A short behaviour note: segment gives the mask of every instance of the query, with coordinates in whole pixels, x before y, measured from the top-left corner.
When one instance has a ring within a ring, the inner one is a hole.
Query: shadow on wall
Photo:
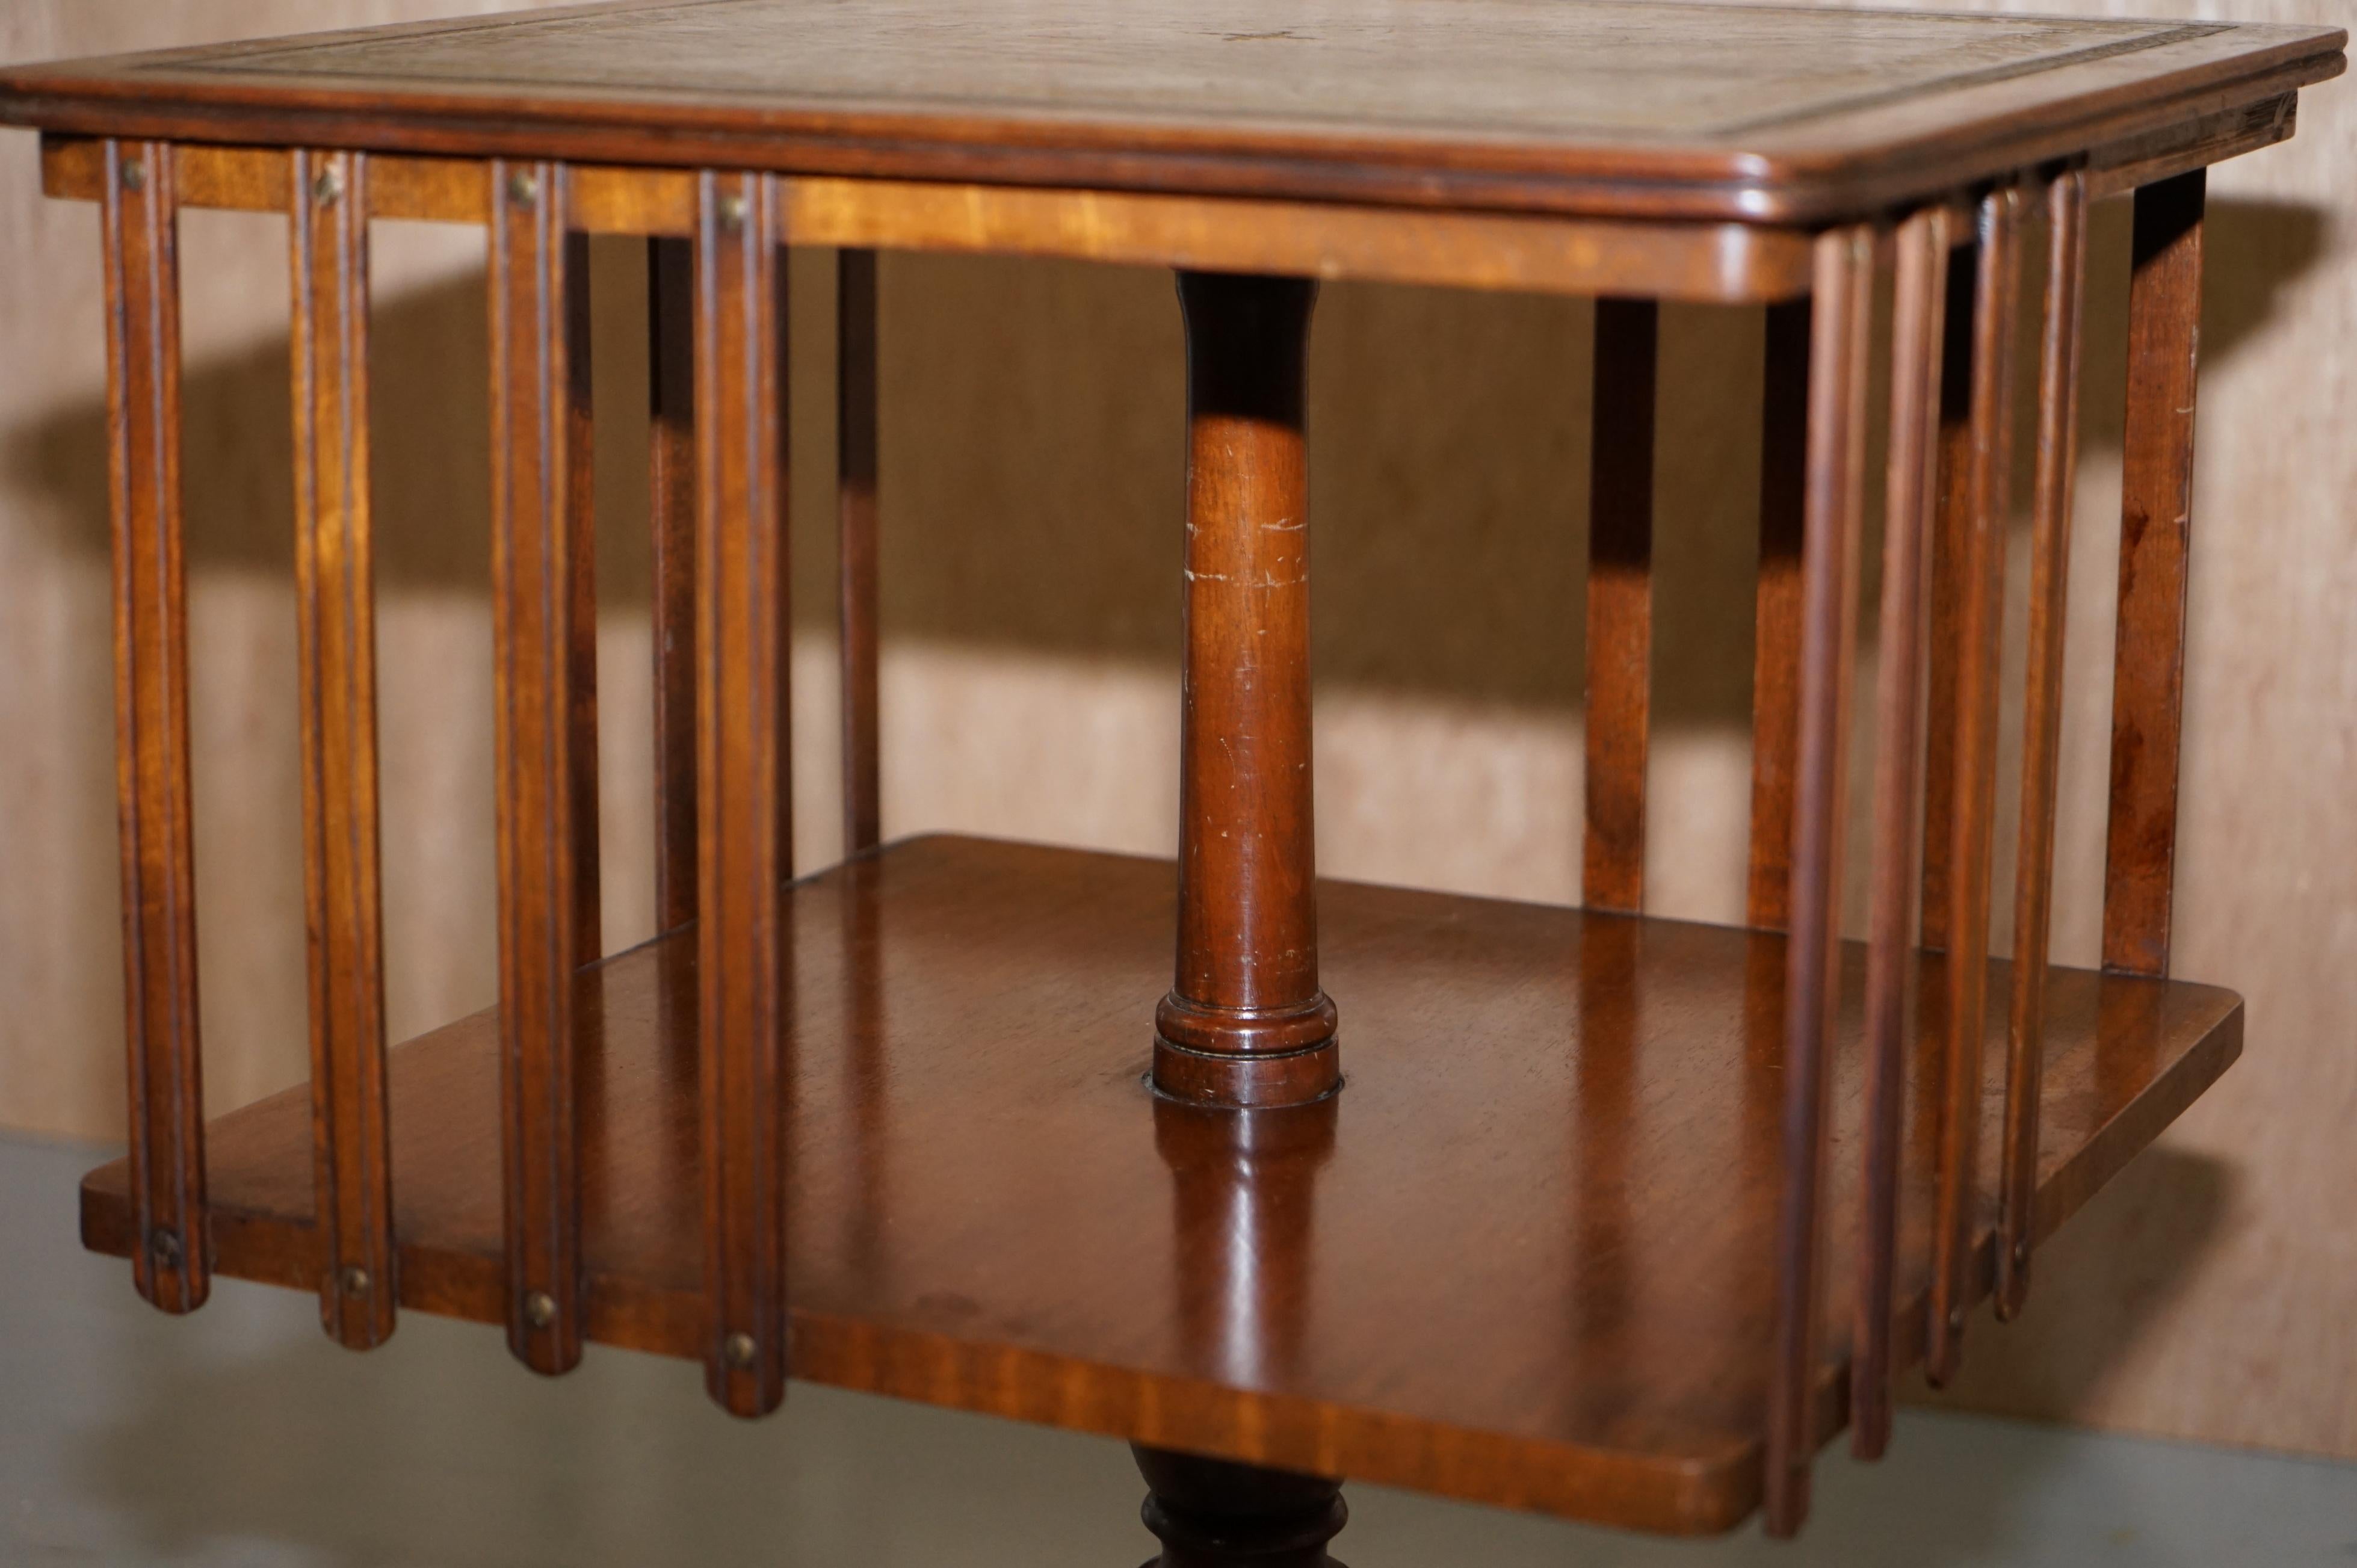
[[[2116,1176],[2040,1253],[2029,1304],[2016,1322],[2000,1326],[1984,1305],[1962,1375],[1949,1390],[1932,1395],[1917,1379],[1910,1397],[1924,1404],[2103,1425],[2108,1389],[2136,1371],[2143,1341],[2166,1316],[2204,1256],[2227,1232],[2239,1198],[2237,1173],[2220,1160],[2164,1145],[2150,1146]]]

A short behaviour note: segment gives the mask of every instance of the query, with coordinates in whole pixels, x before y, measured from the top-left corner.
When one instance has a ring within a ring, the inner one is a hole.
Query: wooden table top
[[[1343,883],[1320,884],[1321,972],[1340,1006],[1344,1091],[1318,1106],[1239,1117],[1157,1101],[1141,1082],[1171,961],[1172,863],[957,838],[921,838],[808,878],[791,887],[788,1284],[797,1377],[1218,1455],[1662,1531],[1727,1529],[1759,1499],[1781,1160],[1782,937],[1684,923]],[[588,1335],[598,1342],[694,1358],[705,1351],[694,934],[687,931],[586,971],[578,1011]],[[2227,1069],[2241,1047],[2240,1001],[2210,986],[2055,969],[2050,984],[2038,1218],[2043,1237]],[[402,1305],[496,1323],[504,1317],[497,1024],[487,1012],[393,1051],[390,1083]],[[310,1101],[301,1087],[216,1121],[208,1133],[213,1242],[222,1274],[309,1288],[316,1283]],[[1853,944],[1834,1047],[1833,1147],[1819,1433],[1840,1428],[1855,1249],[1863,952]],[[1910,1094],[1897,1298],[1901,1366],[1921,1356],[1938,1084],[1919,1080]],[[122,1163],[85,1184],[84,1238],[107,1251],[130,1245]],[[1997,1145],[1984,1139],[1974,1293],[1988,1288]],[[1984,1088],[1992,1125],[2003,1097],[2004,1019],[1996,1008]],[[1935,953],[1917,957],[1925,1011],[1937,1016],[1944,971]]]
[[[624,0],[616,4],[33,67],[0,73],[0,119],[81,134],[770,168],[790,171],[1647,217],[1798,220],[1861,213],[2061,156],[2130,161],[2191,134],[2222,145],[2276,114],[2287,133],[2290,92],[2342,70],[2341,29],[1595,0]]]

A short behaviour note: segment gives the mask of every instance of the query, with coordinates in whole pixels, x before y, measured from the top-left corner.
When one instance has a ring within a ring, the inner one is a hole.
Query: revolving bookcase
[[[1324,1564],[1350,1477],[1658,1531],[1800,1527],[1814,1454],[1846,1423],[1858,1455],[1883,1452],[1896,1374],[1953,1375],[1975,1303],[2020,1309],[2037,1246],[2226,1069],[2242,1045],[2238,998],[2168,976],[2206,166],[2290,135],[2298,89],[2339,74],[2344,35],[2330,29],[1565,0],[990,6],[980,0],[630,0],[0,72],[0,120],[39,127],[48,189],[103,210],[131,1150],[83,1185],[83,1232],[167,1312],[199,1307],[216,1273],[317,1292],[328,1334],[364,1349],[409,1308],[497,1324],[528,1367],[561,1374],[594,1342],[702,1360],[713,1399],[741,1416],[777,1409],[791,1376],[1114,1435],[1136,1444],[1165,1568]],[[1071,257],[1174,268],[1189,363],[1179,854],[1172,863],[947,836],[880,842],[877,711],[878,439],[875,252],[887,248]],[[1595,295],[1584,908],[1553,908],[1315,878],[1303,368],[1318,281],[1335,277]],[[204,206],[288,216],[312,1083],[207,1122],[199,1086],[178,456],[178,212]],[[382,1021],[368,411],[369,222],[399,217],[485,227],[490,341],[500,1005],[388,1050]],[[1644,906],[1656,326],[1663,299],[1766,308],[1749,908],[1741,929],[1648,918]],[[586,236],[649,242],[659,938],[614,956],[598,945],[595,656]],[[2102,970],[2045,962],[2088,206],[2131,194],[2130,328]],[[784,246],[836,247],[845,861],[797,877],[788,832]],[[2035,436],[2023,766],[1998,778],[2004,549],[2016,425]],[[1843,941],[1838,918],[1853,714],[1873,708],[1866,940]],[[1999,789],[2019,789],[2015,961],[1988,951]],[[1875,687],[1854,692],[1868,486],[1884,511]],[[2035,378],[2013,362],[2035,311]]]

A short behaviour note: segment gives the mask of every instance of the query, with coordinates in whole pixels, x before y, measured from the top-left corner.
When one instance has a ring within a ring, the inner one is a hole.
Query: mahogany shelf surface
[[[1156,1001],[1169,985],[1176,893],[1169,862],[953,837],[900,841],[791,886],[790,1301],[797,1377],[1223,1456],[1658,1530],[1705,1532],[1738,1522],[1758,1502],[1772,1285],[1770,1234],[1780,1177],[1781,937],[1760,932],[1331,881],[1318,885],[1323,977],[1340,1009],[1344,1089],[1319,1106],[1242,1115],[1179,1108],[1145,1088]],[[583,971],[578,1017],[589,1337],[603,1343],[691,1358],[704,1353],[694,929]],[[2242,1004],[2215,987],[2056,969],[2050,986],[2038,1233],[2048,1234],[2223,1071],[2241,1048]],[[496,1018],[485,1012],[399,1047],[390,1059],[401,1305],[490,1323],[503,1320]],[[213,1249],[225,1275],[314,1289],[310,1102],[300,1088],[223,1116],[208,1130]],[[1862,950],[1849,952],[1837,1042],[1821,1433],[1842,1420],[1855,1201]],[[1934,1087],[1920,1070],[1909,1101],[1897,1338],[1902,1363],[1921,1355]],[[81,1212],[89,1246],[123,1255],[131,1233],[123,1162],[87,1178]],[[1975,1293],[1987,1291],[1997,1149],[1985,1142]],[[1985,1094],[1996,1115],[2004,1057],[1993,1022]],[[1924,954],[1917,982],[1937,999],[1942,959]]]
[[[1074,0],[626,0],[612,4],[21,68],[0,75],[0,119],[81,134],[886,177],[1635,217],[1802,221],[1853,216],[2062,157],[2118,166],[2190,153],[2198,163],[2287,135],[2296,89],[2340,73],[2345,33],[2331,28],[1606,0],[1149,0],[1116,5]]]

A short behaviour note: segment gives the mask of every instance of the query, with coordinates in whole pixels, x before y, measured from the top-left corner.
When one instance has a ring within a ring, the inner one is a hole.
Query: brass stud
[[[556,1316],[556,1305],[547,1293],[533,1292],[524,1298],[523,1308],[525,1319],[532,1327],[544,1329],[554,1322]]]
[[[518,171],[511,175],[508,184],[508,192],[511,200],[518,205],[530,206],[537,201],[539,194],[539,182],[536,175],[524,171]]]
[[[728,1335],[723,1348],[725,1359],[731,1368],[749,1369],[755,1362],[758,1352],[757,1342],[749,1334],[740,1332]]]
[[[343,179],[340,166],[332,163],[321,169],[314,183],[313,192],[316,201],[322,206],[332,206],[340,199],[343,189]]]
[[[184,1255],[181,1241],[177,1232],[168,1227],[159,1227],[150,1233],[149,1251],[156,1262],[167,1267],[177,1267]]]
[[[1966,1316],[1965,1309],[1960,1305],[1951,1309],[1948,1318],[1948,1326],[1952,1332],[1962,1332],[1965,1326]]]
[[[356,1296],[368,1294],[372,1285],[372,1279],[368,1271],[357,1266],[350,1266],[341,1271],[339,1277],[339,1286],[345,1294]]]
[[[120,176],[121,183],[124,189],[136,192],[144,189],[145,183],[145,166],[139,162],[126,161],[122,165]]]
[[[748,217],[748,205],[743,195],[729,195],[722,199],[718,205],[718,215],[721,225],[730,231],[741,230]]]

